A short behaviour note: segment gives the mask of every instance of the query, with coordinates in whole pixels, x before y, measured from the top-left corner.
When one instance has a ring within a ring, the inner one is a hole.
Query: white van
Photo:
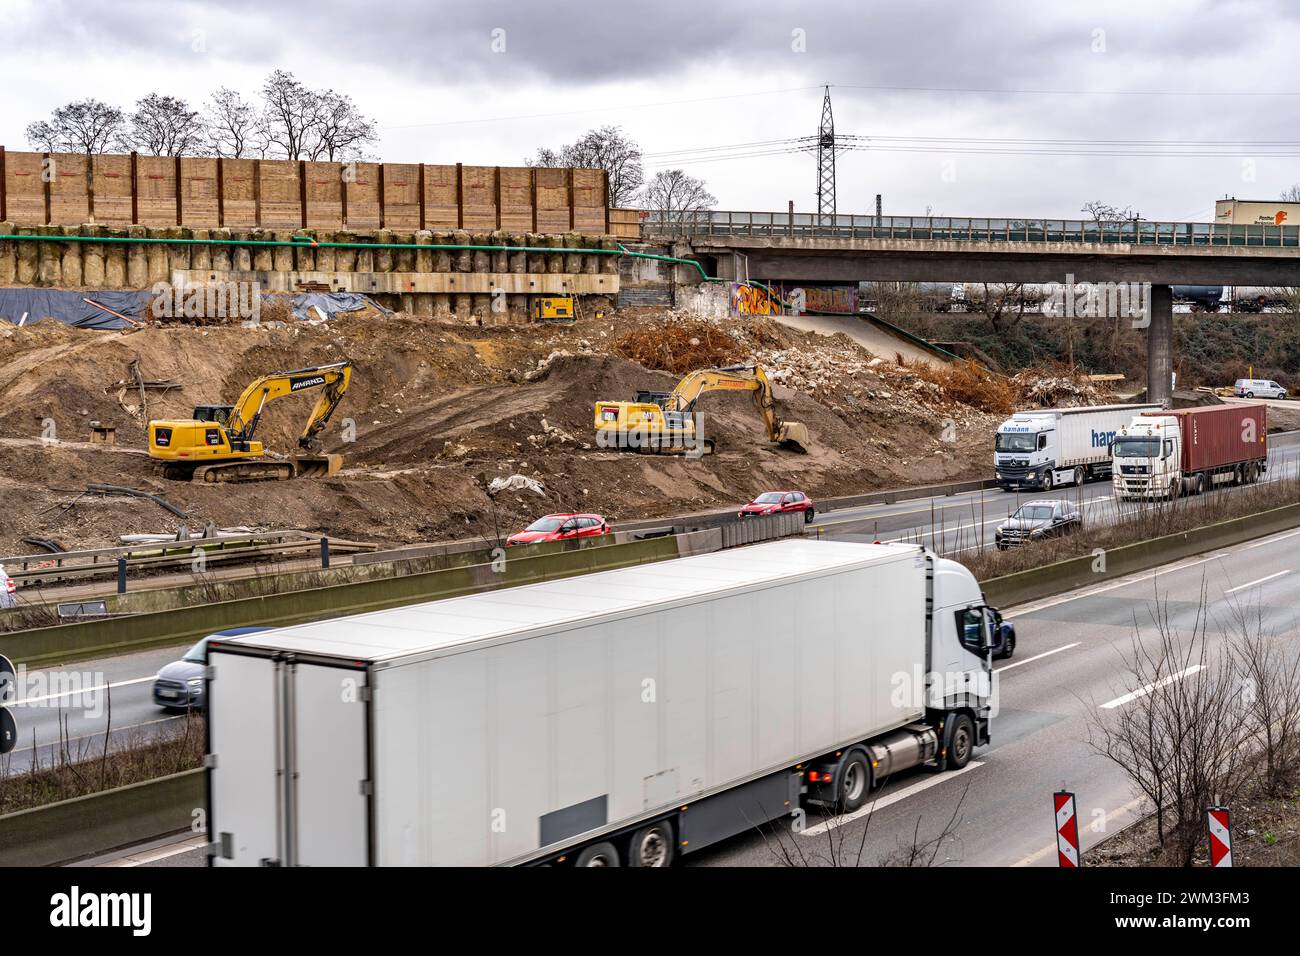
[[[1283,399],[1287,398],[1287,390],[1276,382],[1271,380],[1247,379],[1237,379],[1234,385],[1234,394],[1239,397],[1252,398],[1262,398]]]

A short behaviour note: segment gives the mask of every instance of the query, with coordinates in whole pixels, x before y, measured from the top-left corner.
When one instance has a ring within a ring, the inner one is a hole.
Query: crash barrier
[[[285,558],[314,554],[326,541],[333,554],[344,554],[374,550],[373,544],[326,537],[297,530],[199,537],[117,547],[53,553],[49,552],[0,558],[9,575],[21,589],[69,581],[111,577],[127,572],[189,570],[200,558],[205,565],[270,558]]]
[[[194,603],[169,609],[0,634],[0,649],[13,661],[31,666],[124,653],[153,647],[183,644],[222,629],[252,625],[282,626],[488,590],[672,558],[681,554],[680,537],[664,537],[620,544],[603,544],[601,538],[585,539],[594,543],[555,542],[559,550],[530,553],[528,548],[496,549],[480,555],[480,561],[454,567],[408,573],[206,603]]]
[[[887,504],[927,497],[941,497],[998,487],[995,479],[976,479],[930,485],[907,487],[853,495],[816,499],[817,515],[824,515],[830,512],[876,504]],[[668,529],[680,533],[685,530],[720,527],[734,519],[738,511],[734,508],[682,516],[672,519],[647,519],[616,523],[619,531],[643,533]]]
[[[170,834],[186,831],[203,822],[206,799],[203,770],[195,769],[143,782],[90,794],[0,816],[0,867],[49,866],[104,853]]]
[[[737,519],[721,526],[721,547],[727,548],[760,542],[802,533],[805,523],[803,512],[792,512],[751,518]]]
[[[1067,592],[1074,589],[1145,570],[1185,558],[1300,526],[1300,503],[1223,521],[1184,532],[1150,539],[1132,544],[1104,549],[1044,566],[981,581],[986,600],[993,606],[1003,608]]]

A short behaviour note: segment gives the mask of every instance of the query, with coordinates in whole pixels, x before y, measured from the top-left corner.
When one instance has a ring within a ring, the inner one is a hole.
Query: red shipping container
[[[1182,451],[1181,470],[1185,474],[1221,468],[1252,460],[1264,460],[1267,456],[1267,437],[1266,406],[1261,404],[1225,404],[1142,413],[1146,416],[1171,416],[1178,419],[1182,436]]]

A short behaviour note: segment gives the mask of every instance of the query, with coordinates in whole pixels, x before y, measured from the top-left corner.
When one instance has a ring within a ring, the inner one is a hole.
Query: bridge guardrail
[[[849,215],[822,216],[811,213],[700,210],[683,214],[651,210],[642,221],[642,236],[658,238],[691,238],[700,236],[874,239],[952,241],[1060,243],[1300,248],[1300,226],[1133,220],[1109,222],[1034,218],[999,218]]]

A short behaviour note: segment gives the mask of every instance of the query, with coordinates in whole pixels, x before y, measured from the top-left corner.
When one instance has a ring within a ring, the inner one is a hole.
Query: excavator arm
[[[298,441],[300,448],[313,448],[320,432],[328,422],[350,384],[352,366],[349,361],[332,364],[263,376],[252,383],[244,390],[230,414],[228,425],[232,441],[248,442],[253,438],[262,413],[267,403],[276,399],[310,389],[323,388],[322,393],[315,404]]]
[[[687,413],[693,411],[697,401],[703,394],[713,391],[749,391],[768,431],[769,440],[805,452],[811,443],[806,426],[801,423],[780,420],[777,416],[772,386],[761,366],[736,366],[696,370],[683,378],[665,402],[665,409]]]

